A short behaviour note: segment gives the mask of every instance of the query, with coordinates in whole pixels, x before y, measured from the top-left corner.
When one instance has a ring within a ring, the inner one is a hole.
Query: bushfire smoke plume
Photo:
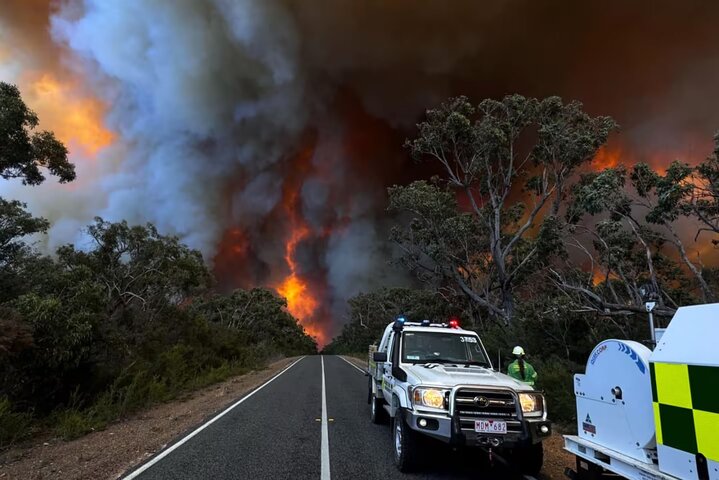
[[[299,0],[80,0],[60,2],[5,0],[0,8],[0,77],[17,83],[48,129],[54,129],[72,148],[80,181],[67,187],[48,184],[34,190],[3,182],[0,193],[27,201],[35,213],[53,220],[47,248],[66,242],[83,243],[79,228],[98,214],[108,219],[155,223],[162,232],[176,234],[211,260],[223,288],[266,284],[288,296],[290,308],[323,343],[340,323],[346,298],[377,285],[401,281],[385,263],[389,255],[383,220],[385,186],[420,176],[400,146],[423,110],[454,94],[468,94],[476,100],[515,92],[533,96],[557,95],[583,101],[590,113],[613,115],[624,127],[603,157],[606,162],[648,159],[657,164],[679,157],[692,162],[708,154],[711,135],[719,126],[719,112],[714,103],[719,83],[719,5],[706,1],[588,2],[509,0],[500,2],[343,0],[330,2]],[[46,90],[32,91],[44,79]]]

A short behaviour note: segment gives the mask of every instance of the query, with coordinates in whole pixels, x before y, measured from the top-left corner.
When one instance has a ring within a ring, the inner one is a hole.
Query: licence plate
[[[505,421],[489,420],[475,420],[475,431],[479,433],[507,434],[507,424]]]

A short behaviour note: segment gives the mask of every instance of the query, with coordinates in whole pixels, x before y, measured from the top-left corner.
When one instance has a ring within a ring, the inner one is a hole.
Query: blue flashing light
[[[401,323],[405,323],[406,319],[403,317],[399,317],[398,316],[397,321]]]

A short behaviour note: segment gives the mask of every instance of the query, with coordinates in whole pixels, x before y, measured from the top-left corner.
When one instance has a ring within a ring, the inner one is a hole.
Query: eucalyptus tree
[[[464,97],[454,98],[436,108],[426,112],[426,119],[418,125],[418,136],[405,144],[417,160],[435,162],[444,174],[432,182],[420,182],[390,188],[390,209],[406,213],[409,222],[393,230],[393,237],[402,251],[402,261],[423,280],[456,288],[492,316],[508,324],[515,315],[517,288],[554,254],[559,252],[562,223],[559,214],[575,173],[591,160],[617,125],[610,117],[588,115],[580,102],[563,103],[557,96],[540,100],[512,94],[500,100],[487,99],[475,107]]]
[[[567,212],[568,227],[567,246],[574,249],[585,262],[578,264],[571,256],[567,257],[567,264],[574,264],[574,269],[551,270],[553,280],[561,290],[575,297],[582,309],[608,315],[628,315],[645,312],[646,292],[653,292],[658,305],[656,312],[668,317],[682,304],[694,301],[693,296],[704,302],[713,301],[715,293],[707,280],[696,239],[700,230],[693,215],[697,188],[692,178],[699,169],[680,162],[673,162],[663,174],[642,162],[628,169],[623,166],[585,174],[573,188]]]

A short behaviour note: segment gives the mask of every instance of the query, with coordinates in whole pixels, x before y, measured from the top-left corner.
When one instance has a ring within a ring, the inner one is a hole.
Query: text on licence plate
[[[475,431],[479,433],[507,434],[507,424],[505,421],[489,420],[475,420]]]

